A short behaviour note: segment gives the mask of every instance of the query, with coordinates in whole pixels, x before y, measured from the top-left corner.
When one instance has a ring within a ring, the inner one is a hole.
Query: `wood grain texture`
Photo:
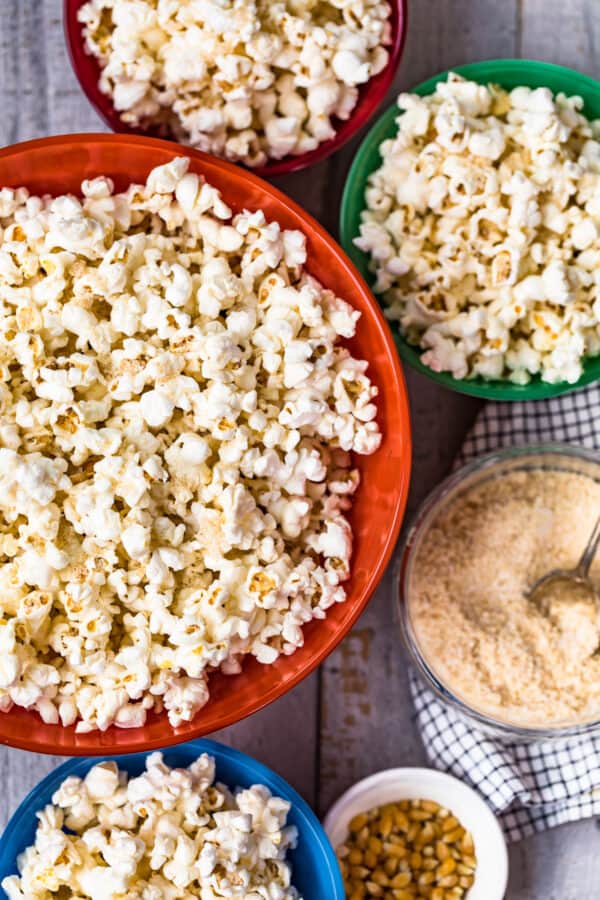
[[[600,5],[597,0],[578,0],[574,2],[555,0],[521,0],[520,31],[518,47],[518,55],[528,58],[540,59],[571,67],[595,77],[600,77]]]
[[[599,895],[600,867],[598,821],[588,820],[545,832],[510,848],[511,876],[508,900],[593,900]],[[519,0],[519,24],[517,38],[517,55],[552,62],[571,67],[596,77],[600,77],[600,4],[595,0]]]
[[[396,575],[393,564],[388,569],[376,595],[351,633],[322,666],[322,679],[319,808],[323,814],[338,795],[355,781],[383,768],[424,764],[425,757],[416,729],[411,725],[412,709],[408,693],[407,660],[401,641],[396,611]],[[447,472],[464,436],[478,409],[478,403],[449,392],[411,371],[407,373],[413,428],[413,469],[406,523],[429,491]]]
[[[2,788],[0,795],[0,827],[3,829],[11,814],[34,786],[38,782],[61,763],[65,761],[65,757],[30,754],[14,749],[0,748],[0,777]]]
[[[408,695],[405,658],[394,610],[395,586],[392,572],[388,571],[373,601],[350,636],[324,664],[322,681],[319,807],[322,813],[351,782],[387,766],[422,764],[426,758],[412,722],[412,709]],[[599,77],[600,61],[594,49],[600,46],[600,3],[596,0],[449,0],[416,0],[410,4],[406,50],[395,83],[385,105],[389,106],[398,90],[406,90],[435,73],[458,64],[485,58],[526,56],[569,65]],[[598,895],[598,829],[594,821],[584,821],[537,835],[511,848],[511,876],[506,900],[595,900]],[[447,471],[464,433],[479,408],[475,401],[453,395],[411,372],[408,376],[413,427],[414,463],[408,514]],[[339,192],[363,133],[330,162],[330,182]],[[334,234],[337,224],[332,210],[328,224]]]
[[[406,662],[395,614],[395,586],[392,568],[387,573],[376,595],[353,632],[323,665],[319,805],[322,812],[355,780],[387,766],[423,764],[424,754],[414,728],[410,726],[412,710],[408,694]],[[515,49],[518,20],[516,0],[500,3],[495,0],[421,0],[410,5],[406,51],[386,106],[399,90],[406,90],[432,74],[459,63],[490,56],[513,56]],[[412,372],[408,373],[413,429],[413,471],[407,521],[420,501],[448,470],[466,430],[480,405],[477,401],[451,393]],[[330,161],[331,181],[340,191],[360,137]]]
[[[516,51],[519,13],[518,0],[419,0],[410,4],[409,19],[409,29],[405,52],[399,73],[399,80],[402,86],[411,86],[438,72],[459,64],[482,59],[513,56]]]
[[[34,0],[33,6],[35,10],[36,28],[40,28],[42,33],[37,44],[37,51],[44,61],[45,79],[45,100],[48,113],[48,134],[57,134],[81,132],[105,132],[107,128],[84,96],[71,67],[67,52],[63,28],[62,3],[58,0]],[[44,136],[36,132],[35,136]]]
[[[253,717],[214,736],[261,758],[283,775],[323,812],[341,791],[358,778],[385,766],[422,764],[424,758],[407,693],[406,664],[399,637],[394,608],[394,577],[390,568],[370,606],[350,636],[321,669],[285,697]],[[387,105],[399,89],[407,89],[435,72],[469,60],[521,55],[572,65],[593,75],[600,76],[600,0],[411,0],[406,51]],[[0,143],[5,144],[53,133],[106,130],[81,92],[69,65],[63,39],[61,0],[0,0]],[[588,821],[546,832],[511,848],[511,880],[507,900],[597,900],[600,871],[597,823]],[[446,472],[480,404],[447,392],[411,371],[408,376],[414,431],[414,465],[408,515]],[[346,149],[309,171],[276,180],[277,186],[289,193],[336,234],[339,197],[348,166],[366,129]],[[0,748],[0,828],[29,789],[59,762],[61,758],[30,755]]]
[[[317,770],[316,766],[318,739],[319,689],[319,673],[315,672],[289,693],[253,716],[211,736],[243,751],[255,757],[275,770],[299,791],[311,805],[315,806],[317,799]]]

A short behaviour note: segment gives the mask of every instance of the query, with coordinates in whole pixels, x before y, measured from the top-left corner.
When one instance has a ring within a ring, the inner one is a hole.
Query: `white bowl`
[[[335,849],[346,840],[348,833],[348,824],[355,815],[387,803],[410,799],[430,799],[449,809],[473,837],[477,862],[474,883],[467,895],[468,900],[503,900],[508,878],[508,856],[504,836],[497,820],[487,805],[475,791],[454,777],[432,769],[422,768],[396,768],[377,773],[357,783],[342,795],[329,811],[324,821],[324,828]]]

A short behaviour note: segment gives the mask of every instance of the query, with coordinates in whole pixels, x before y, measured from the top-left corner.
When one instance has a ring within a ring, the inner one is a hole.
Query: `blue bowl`
[[[217,779],[232,788],[264,784],[276,795],[292,803],[287,824],[295,825],[299,835],[297,848],[287,854],[293,868],[292,881],[305,900],[344,900],[344,887],[335,854],[319,821],[305,801],[283,779],[268,768],[245,754],[211,740],[197,740],[163,751],[166,763],[172,767],[186,767],[204,752],[215,758]],[[0,840],[0,882],[5,876],[18,873],[16,861],[19,854],[34,842],[37,823],[36,813],[51,802],[52,795],[69,774],[83,777],[95,765],[102,761],[101,757],[70,760],[57,768],[39,783],[22,802],[10,820]],[[115,760],[119,768],[134,776],[138,775],[144,770],[147,753],[132,754],[105,758]],[[7,895],[0,889],[3,898]]]

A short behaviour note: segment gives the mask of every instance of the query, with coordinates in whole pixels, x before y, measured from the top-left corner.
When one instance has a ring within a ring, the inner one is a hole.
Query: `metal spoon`
[[[543,595],[549,593],[552,587],[562,581],[570,582],[575,589],[574,593],[585,593],[597,603],[600,602],[598,591],[589,577],[589,572],[600,542],[600,516],[599,516],[578,564],[572,569],[558,569],[550,571],[538,579],[532,586],[527,595],[529,600],[543,606]]]

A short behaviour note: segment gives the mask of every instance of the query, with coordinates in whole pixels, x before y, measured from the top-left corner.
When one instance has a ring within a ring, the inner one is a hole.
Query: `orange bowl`
[[[118,754],[143,751],[164,747],[202,736],[241,720],[286,693],[308,674],[333,650],[362,612],[377,585],[394,549],[407,499],[411,456],[410,425],[406,388],[391,334],[369,289],[345,254],[320,224],[274,187],[240,168],[197,151],[180,149],[171,142],[132,136],[102,135],[70,135],[31,141],[0,150],[0,187],[25,185],[33,194],[79,193],[81,180],[103,174],[111,177],[120,191],[133,181],[144,182],[149,171],[183,153],[191,159],[190,168],[218,188],[234,211],[259,208],[286,228],[301,229],[307,237],[309,272],[362,312],[357,336],[347,343],[353,354],[369,361],[369,375],[379,389],[379,420],[383,433],[383,444],[374,455],[354,458],[362,479],[350,516],[355,538],[351,577],[346,584],[348,599],[330,609],[325,620],[316,620],[304,627],[305,644],[291,656],[281,657],[274,665],[263,665],[248,656],[239,675],[228,676],[216,671],[209,679],[210,700],[191,722],[173,728],[164,714],[150,714],[144,727],[125,730],[113,726],[104,732],[76,733],[74,728],[44,724],[36,712],[14,707],[9,713],[0,713],[0,743],[32,751],[72,756]]]

